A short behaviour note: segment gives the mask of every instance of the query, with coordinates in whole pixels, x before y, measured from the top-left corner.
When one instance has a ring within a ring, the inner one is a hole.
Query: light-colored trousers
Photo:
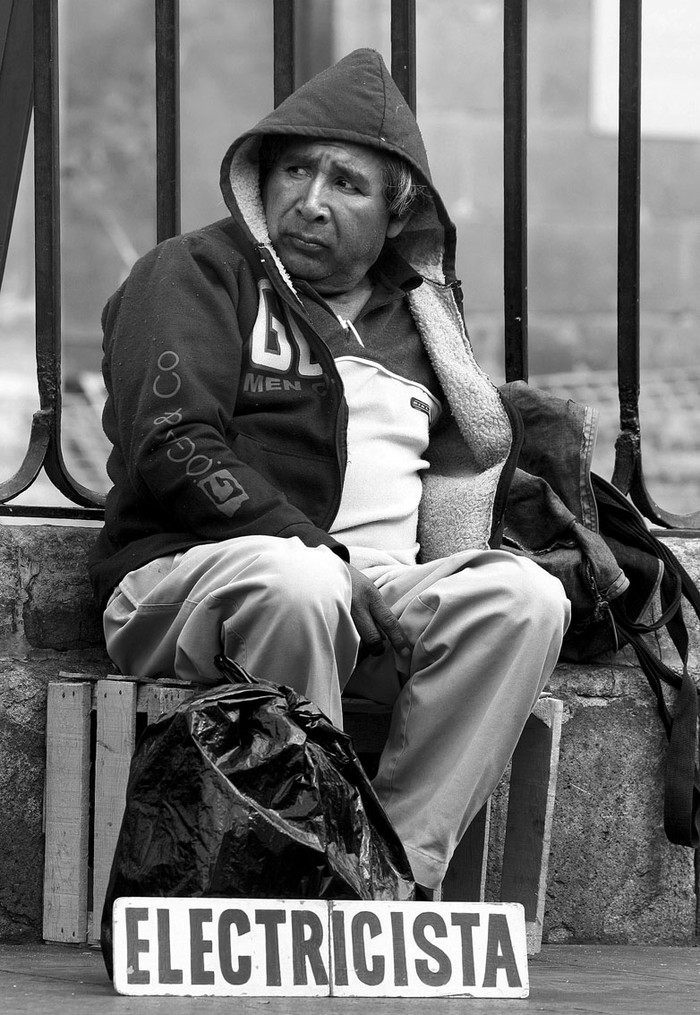
[[[221,683],[213,658],[222,651],[258,677],[292,687],[309,698],[342,729],[341,691],[394,704],[390,732],[373,785],[404,845],[416,882],[430,889],[439,886],[456,844],[496,785],[509,760],[527,718],[555,664],[570,615],[562,584],[531,562],[501,551],[468,551],[425,564],[374,567],[366,571],[400,621],[413,650],[402,658],[389,649],[356,665],[359,639],[351,617],[351,581],[344,562],[326,547],[308,548],[297,538],[250,536],[200,546],[154,561],[125,576],[106,608],[104,622],[108,654],[122,672],[146,676],[166,673],[184,680]]]

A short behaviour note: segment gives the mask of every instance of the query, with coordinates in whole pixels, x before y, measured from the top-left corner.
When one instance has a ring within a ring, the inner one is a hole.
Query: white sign
[[[524,909],[516,904],[393,902],[326,902],[307,900],[120,898],[113,908],[113,942],[114,988],[126,995],[309,996],[397,996],[528,997],[529,990]]]

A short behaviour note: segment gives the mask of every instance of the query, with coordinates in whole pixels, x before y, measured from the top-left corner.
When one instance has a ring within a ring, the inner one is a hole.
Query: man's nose
[[[329,212],[325,185],[320,179],[311,179],[300,198],[298,208],[303,217],[308,221],[326,221],[329,216]]]

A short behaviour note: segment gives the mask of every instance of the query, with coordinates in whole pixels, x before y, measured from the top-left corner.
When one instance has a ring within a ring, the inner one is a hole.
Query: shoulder
[[[246,261],[240,237],[231,219],[223,219],[209,225],[175,236],[163,241],[138,260],[134,266],[134,271],[147,270],[152,266],[168,267],[175,271],[178,267],[185,268],[193,263],[204,263],[223,272],[237,271]]]
[[[157,305],[162,313],[167,308],[172,312],[181,312],[186,303],[189,307],[205,297],[227,307],[232,300],[237,306],[242,299],[246,303],[256,297],[256,283],[248,260],[244,255],[235,228],[229,219],[172,237],[160,243],[137,260],[121,286],[108,300],[103,313],[103,325],[126,304],[137,307]]]

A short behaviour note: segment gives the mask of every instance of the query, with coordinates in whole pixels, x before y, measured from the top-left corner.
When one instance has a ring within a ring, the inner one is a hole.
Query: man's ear
[[[404,228],[408,221],[410,216],[407,216],[403,218],[392,216],[389,221],[386,232],[386,236],[388,239],[392,239],[398,236]]]

